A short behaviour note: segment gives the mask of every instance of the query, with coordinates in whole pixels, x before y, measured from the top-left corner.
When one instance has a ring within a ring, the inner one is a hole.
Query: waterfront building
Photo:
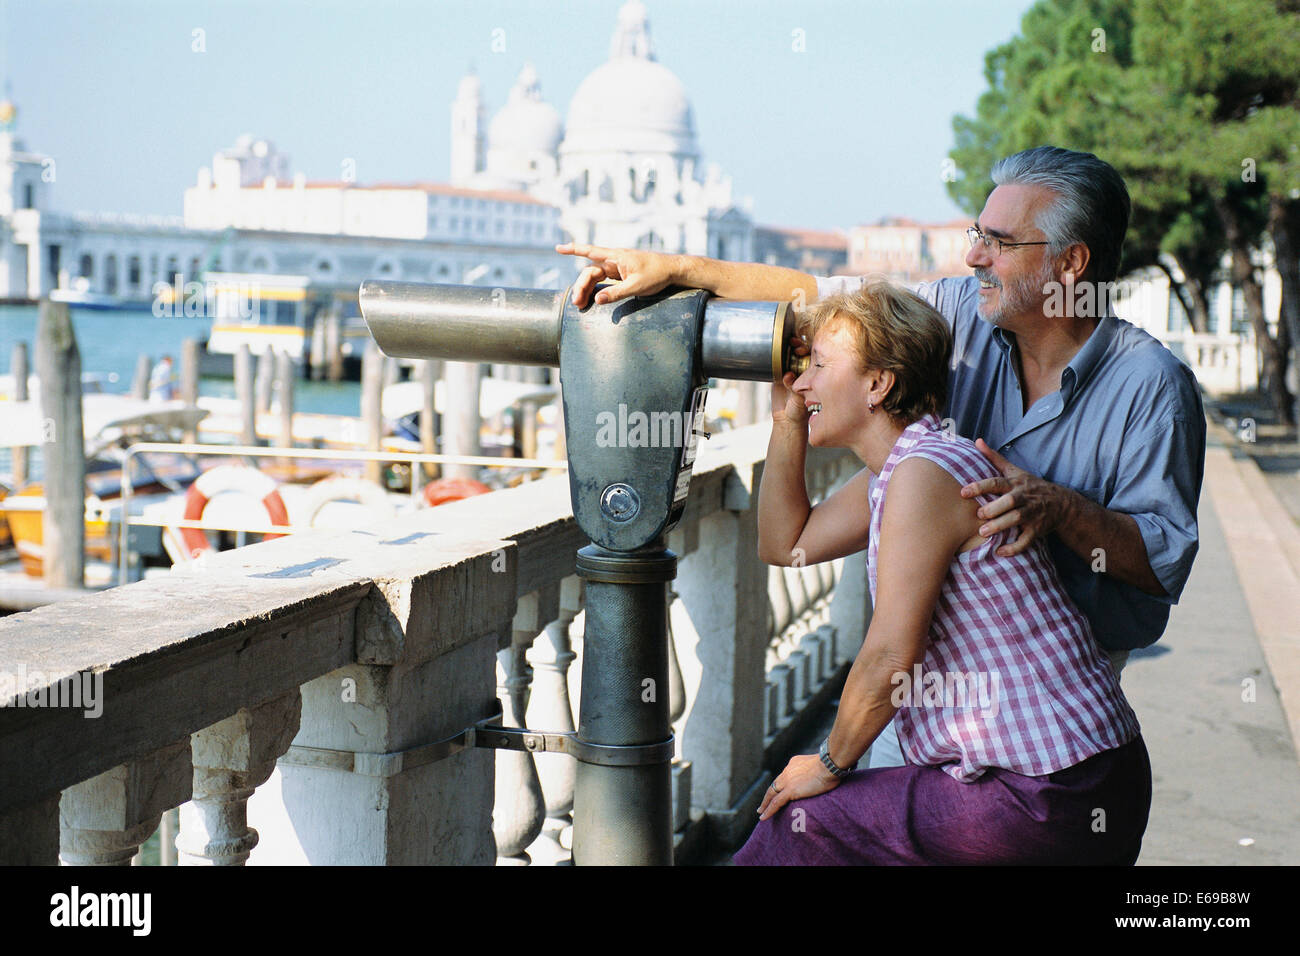
[[[714,164],[705,164],[698,146],[692,108],[683,83],[655,56],[646,11],[640,0],[629,0],[619,11],[607,59],[580,83],[570,102],[566,123],[542,96],[538,73],[526,63],[500,112],[484,127],[486,110],[479,81],[472,73],[462,80],[452,112],[452,184],[477,188],[522,190],[558,208],[561,230],[578,242],[753,261],[754,228],[748,202],[734,201],[731,180]]]
[[[28,151],[15,135],[16,108],[6,102],[0,149],[0,297],[28,301],[50,294],[89,306],[145,305],[174,288],[212,273],[303,276],[317,289],[353,292],[364,278],[531,287],[564,287],[576,273],[579,262],[554,255],[553,244],[568,239],[749,260],[753,254],[753,224],[746,210],[732,202],[730,181],[715,167],[702,167],[689,100],[679,80],[654,57],[644,5],[634,0],[620,10],[607,62],[588,75],[572,98],[567,125],[541,95],[539,78],[531,65],[525,65],[506,103],[487,126],[479,79],[471,74],[462,81],[452,107],[451,182],[362,183],[309,181],[271,141],[247,135],[217,153],[185,192],[182,217],[55,212],[47,176],[52,158]],[[623,108],[606,110],[611,95]]]
[[[968,275],[970,271],[964,260],[970,246],[965,232],[972,222],[964,219],[937,224],[926,224],[902,217],[889,217],[875,224],[853,227],[849,235],[848,271],[854,274],[886,274],[903,281],[920,282],[947,276]]]
[[[754,261],[770,265],[776,265],[818,275],[848,274],[848,234],[839,230],[817,230],[763,226],[757,226],[754,235]]]

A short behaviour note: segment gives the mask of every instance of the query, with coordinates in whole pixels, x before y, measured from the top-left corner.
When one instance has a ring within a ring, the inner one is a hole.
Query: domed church
[[[639,0],[628,0],[619,11],[607,61],[582,80],[569,105],[567,124],[542,95],[537,71],[526,63],[504,105],[484,131],[481,83],[472,73],[463,78],[452,110],[451,177],[454,187],[521,190],[560,209],[560,227],[577,241],[750,261],[755,229],[747,210],[733,203],[731,183],[714,164],[702,169],[690,100],[680,80],[655,58],[645,5]]]

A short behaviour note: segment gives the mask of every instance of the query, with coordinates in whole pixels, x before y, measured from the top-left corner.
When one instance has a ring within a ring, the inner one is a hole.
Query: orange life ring
[[[199,521],[211,498],[223,492],[235,491],[260,500],[273,525],[289,525],[288,513],[274,480],[254,468],[236,465],[220,465],[201,474],[187,489],[183,519]],[[182,527],[179,531],[181,539],[190,557],[197,557],[202,553],[213,549],[202,528]],[[264,533],[264,540],[283,537],[283,533]]]
[[[423,496],[426,505],[433,506],[491,492],[488,486],[476,480],[463,478],[440,478],[430,482],[424,487]]]

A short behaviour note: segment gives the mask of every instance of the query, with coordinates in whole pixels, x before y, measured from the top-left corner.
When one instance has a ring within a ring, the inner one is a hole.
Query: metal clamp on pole
[[[548,732],[498,726],[493,721],[500,720],[500,714],[477,723],[473,737],[474,746],[481,748],[514,750],[536,753],[546,752],[567,754],[584,763],[606,766],[639,766],[670,761],[675,753],[675,737],[671,736],[666,740],[644,745],[603,745],[582,741],[572,732]]]

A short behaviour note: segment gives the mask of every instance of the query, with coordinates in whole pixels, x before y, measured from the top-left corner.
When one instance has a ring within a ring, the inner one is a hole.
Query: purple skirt
[[[738,865],[1002,864],[1023,865],[1133,865],[1137,860],[1151,805],[1151,769],[1143,739],[1139,736],[1126,745],[1096,755],[1066,769],[1035,778],[992,767],[970,784],[959,782],[938,767],[913,765],[855,771],[833,790],[814,797],[793,801],[758,826],[733,860]]]

